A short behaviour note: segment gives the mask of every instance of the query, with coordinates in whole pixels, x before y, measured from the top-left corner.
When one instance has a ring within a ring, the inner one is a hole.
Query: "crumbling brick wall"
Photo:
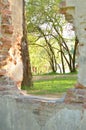
[[[22,0],[14,1],[16,0],[0,0],[0,77],[1,77],[0,79],[4,78],[3,82],[4,85],[5,81],[4,80],[6,80],[6,82],[13,82],[12,81],[18,86],[20,86],[23,76],[23,68],[21,54],[21,41],[23,32],[22,21],[23,21],[22,17]],[[11,83],[7,83],[9,84]]]
[[[22,0],[0,0],[0,126],[0,130],[49,130],[86,130],[86,89],[79,89],[71,91],[68,91],[68,94],[66,100],[63,98],[59,99],[50,99],[42,97],[28,96],[20,95],[20,93],[15,93],[15,91],[16,85],[20,84],[22,80],[22,74],[23,74],[22,70],[21,50],[22,28]],[[82,27],[79,31],[80,32],[86,31],[85,27],[84,29],[85,24],[86,14],[85,13],[83,17],[81,17],[84,11],[84,13],[86,12],[86,4],[85,0],[82,3],[82,0],[76,1],[79,2],[80,7],[78,8],[77,13],[83,3],[84,10],[82,8],[80,16],[79,17],[77,26]],[[85,44],[79,49],[81,49],[82,55],[81,53],[82,59],[81,59],[84,63],[80,66],[81,68],[81,72],[85,75],[81,74],[82,78],[86,78],[86,60],[84,61],[86,54],[85,55],[86,50],[86,46],[85,41],[86,43],[86,37],[84,32],[84,35],[84,42],[83,42],[82,43],[83,39],[81,39],[81,43]],[[1,91],[2,90],[6,89],[5,90],[9,89],[9,91]],[[84,70],[82,69],[84,64]],[[84,22],[84,27],[83,25]],[[84,58],[83,55],[84,53]]]
[[[11,41],[12,43],[11,39],[13,32],[12,22],[11,11],[9,10],[9,6],[10,6],[8,1],[5,2],[4,0],[0,0],[0,67],[1,71],[0,69],[0,75],[2,75],[6,74],[6,70],[2,68],[4,68],[4,67],[7,63],[7,58],[9,57],[9,53],[8,52],[11,46]]]

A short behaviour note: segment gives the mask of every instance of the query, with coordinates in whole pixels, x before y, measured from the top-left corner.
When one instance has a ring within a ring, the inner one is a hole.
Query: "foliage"
[[[35,43],[35,41],[37,37],[34,36],[29,34],[28,38],[30,43],[30,47],[29,48],[31,61],[32,69],[33,74],[37,74],[42,73],[40,74],[48,72],[49,66],[49,64],[47,60],[48,59],[45,49],[44,49],[40,46],[42,46],[42,43],[44,40],[39,41]],[[31,44],[32,42],[32,46]]]
[[[26,9],[27,22],[28,30],[28,35],[32,34],[36,38],[34,42],[34,43],[30,41],[30,46],[35,45],[34,49],[36,46],[37,48],[37,50],[40,51],[41,56],[40,54],[41,60],[42,58],[47,59],[47,60],[53,72],[56,72],[58,68],[60,72],[61,73],[65,73],[66,66],[67,67],[69,67],[70,72],[72,72],[76,70],[75,65],[75,59],[77,43],[76,41],[72,47],[72,48],[67,44],[68,40],[63,37],[63,28],[66,24],[67,23],[63,15],[59,14],[59,8],[58,3],[59,5],[59,0],[39,0],[29,0],[28,2],[27,0]],[[72,49],[73,51],[70,50]],[[40,59],[39,56],[38,58]],[[40,44],[39,42],[40,40]],[[43,49],[40,49],[41,48]]]

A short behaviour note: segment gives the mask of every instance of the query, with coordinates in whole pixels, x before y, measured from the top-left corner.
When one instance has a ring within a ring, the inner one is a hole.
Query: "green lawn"
[[[68,88],[73,88],[75,83],[76,83],[76,79],[75,75],[74,77],[70,75],[71,76],[68,76],[64,77],[60,76],[57,78],[50,80],[44,80],[46,81],[42,80],[40,81],[36,81],[35,80],[34,85],[33,87],[28,89],[29,88],[25,87],[25,90],[27,90],[28,94],[41,95],[51,95],[58,94],[62,94],[67,91]]]

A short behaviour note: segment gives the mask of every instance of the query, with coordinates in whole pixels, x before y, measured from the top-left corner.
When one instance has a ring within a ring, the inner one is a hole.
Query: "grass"
[[[31,88],[29,88],[25,87],[25,91],[26,89],[28,94],[39,95],[51,95],[58,94],[62,94],[68,90],[66,89],[73,88],[75,83],[76,83],[76,76],[69,75],[71,76],[66,76],[64,77],[60,76],[57,78],[55,78],[51,80],[46,80],[36,81],[34,82],[34,86]]]

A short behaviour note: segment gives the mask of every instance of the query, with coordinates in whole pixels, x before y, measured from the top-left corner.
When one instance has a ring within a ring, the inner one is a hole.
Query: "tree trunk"
[[[31,87],[33,83],[32,82],[32,76],[31,69],[30,60],[28,48],[27,34],[26,24],[25,19],[25,1],[23,0],[23,31],[22,44],[22,48],[21,46],[22,50],[21,48],[22,55],[23,67],[23,75],[22,88],[25,86]]]
[[[73,56],[73,68],[72,72],[75,72],[76,71],[75,62],[76,58],[75,60],[76,54],[77,46],[79,42],[76,36],[75,41],[75,43]]]
[[[60,45],[59,43],[60,49],[60,51],[61,55],[60,53],[61,57],[62,68],[62,72],[65,73],[65,69],[64,62],[63,55],[62,51],[63,53],[61,42],[59,39]]]

